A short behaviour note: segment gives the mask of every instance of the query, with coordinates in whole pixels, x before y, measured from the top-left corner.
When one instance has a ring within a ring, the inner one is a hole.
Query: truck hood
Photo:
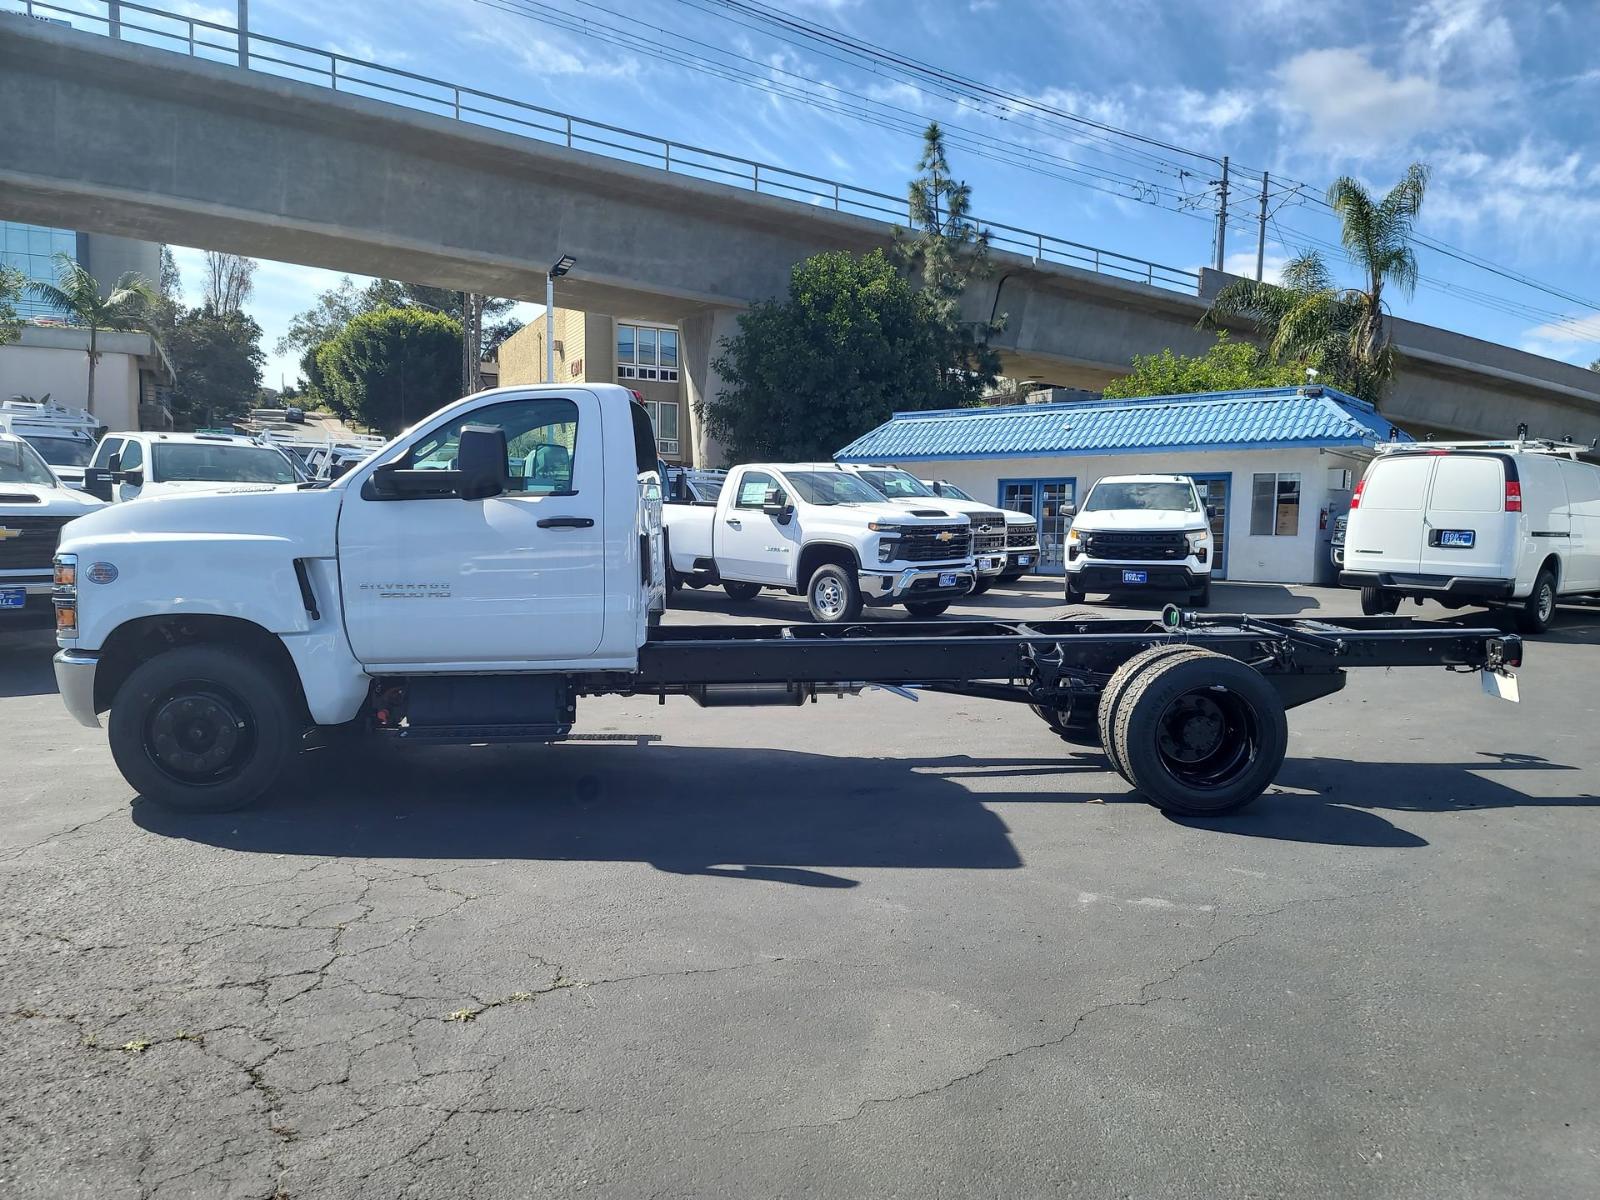
[[[178,480],[146,483],[140,490],[138,500],[175,495],[190,495],[200,493],[221,493],[230,494],[293,490],[297,488],[298,484],[242,483],[225,481]]]
[[[60,550],[73,553],[82,545],[108,541],[184,540],[269,538],[295,543],[301,557],[332,557],[335,553],[337,520],[343,493],[341,489],[287,490],[269,485],[250,487],[232,485],[234,490],[174,493],[106,506],[70,523],[63,531]]]
[[[1140,509],[1110,509],[1078,514],[1071,525],[1082,532],[1107,531],[1138,531],[1145,532],[1202,530],[1209,527],[1205,512]]]
[[[966,515],[965,509],[940,498],[888,501],[841,506],[828,511],[849,512],[863,514],[863,520],[890,520],[904,524],[948,522]]]
[[[80,515],[102,508],[105,503],[86,493],[68,488],[30,484],[0,482],[0,523],[5,515],[20,516],[43,516]],[[6,497],[26,497],[26,499],[11,500]]]

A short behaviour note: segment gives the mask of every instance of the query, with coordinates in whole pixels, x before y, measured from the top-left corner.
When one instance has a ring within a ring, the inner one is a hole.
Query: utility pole
[[[1268,212],[1268,173],[1264,170],[1262,176],[1262,185],[1260,199],[1256,272],[1255,278],[1257,282],[1262,282],[1264,274],[1264,252]]]
[[[1229,193],[1229,156],[1222,158],[1222,173],[1219,182],[1219,200],[1216,231],[1214,268],[1219,272],[1223,270]]]

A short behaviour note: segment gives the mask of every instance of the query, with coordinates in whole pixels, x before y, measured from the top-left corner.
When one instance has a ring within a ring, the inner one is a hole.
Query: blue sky
[[[1156,0],[941,0],[915,7],[883,0],[785,0],[780,10],[1060,110],[1310,185],[1314,195],[1340,173],[1386,188],[1413,159],[1434,169],[1421,229],[1428,236],[1571,294],[1559,299],[1424,249],[1424,285],[1410,302],[1395,296],[1396,312],[1573,362],[1600,358],[1600,314],[1580,301],[1600,299],[1600,149],[1594,113],[1600,102],[1600,70],[1589,57],[1600,40],[1600,7],[1588,0],[1430,0],[1402,5],[1351,0],[1234,0],[1218,5]],[[868,97],[912,124],[937,117],[969,145],[1012,162],[954,148],[954,169],[972,185],[977,215],[1188,269],[1210,262],[1213,165],[1165,150],[1100,140],[1094,131],[948,99],[730,19],[715,0],[384,0],[348,0],[336,6],[289,0],[251,0],[255,31],[347,53],[580,115],[900,195],[920,150],[914,133],[887,129],[609,43],[611,25],[672,53],[694,53],[819,98]],[[262,264],[253,309],[273,343],[294,311],[338,277],[288,264]],[[1299,248],[1337,237],[1327,212],[1291,194],[1274,194],[1267,250],[1268,270]],[[1229,233],[1229,268],[1253,272],[1257,176],[1241,181],[1239,227]],[[231,23],[231,5],[181,2],[185,10]],[[293,378],[293,363],[273,358],[266,379]],[[190,285],[198,284],[197,254],[179,254]],[[552,23],[587,18],[588,35]],[[1140,201],[1153,181],[1165,207]]]

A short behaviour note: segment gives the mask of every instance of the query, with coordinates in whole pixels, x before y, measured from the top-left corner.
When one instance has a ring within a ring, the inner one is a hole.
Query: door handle
[[[742,523],[740,519],[734,518],[726,518],[726,524],[736,529],[742,528]]]
[[[541,528],[590,528],[595,524],[592,518],[566,516],[544,518],[537,521],[537,526]]]

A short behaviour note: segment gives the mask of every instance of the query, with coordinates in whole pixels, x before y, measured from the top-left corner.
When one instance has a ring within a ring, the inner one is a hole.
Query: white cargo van
[[[1565,443],[1520,440],[1503,442],[1411,443],[1382,446],[1352,496],[1340,583],[1362,589],[1362,609],[1370,615],[1395,612],[1402,598],[1433,599],[1451,608],[1470,604],[1513,608],[1524,632],[1543,632],[1553,618],[1557,597],[1600,594],[1600,469],[1577,458],[1580,447]]]

